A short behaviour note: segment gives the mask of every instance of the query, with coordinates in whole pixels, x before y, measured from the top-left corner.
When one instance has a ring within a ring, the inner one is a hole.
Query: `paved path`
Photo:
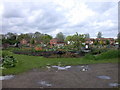
[[[109,64],[92,64],[87,66],[89,67],[88,71],[83,72],[81,71],[80,70],[80,66],[73,66],[69,69],[66,71],[58,71],[57,73],[55,69],[51,69],[51,71],[49,71],[46,69],[34,69],[24,73],[17,75],[12,79],[8,80],[3,80],[3,85],[2,83],[3,88],[44,88],[42,87],[46,88],[50,87],[51,88],[110,88],[112,87],[108,85],[111,83],[118,83],[118,64],[113,64],[107,63]],[[100,76],[101,75],[105,75],[110,77],[112,79],[101,79],[96,76]]]

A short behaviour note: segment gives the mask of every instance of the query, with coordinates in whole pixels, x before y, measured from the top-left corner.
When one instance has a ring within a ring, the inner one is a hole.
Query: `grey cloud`
[[[10,6],[11,8],[11,5],[6,6],[4,14],[4,19],[6,19],[2,21],[4,22],[9,21],[11,21],[6,24],[8,25],[3,25],[3,29],[7,31],[2,31],[4,32],[8,31],[8,27],[9,25],[9,30],[13,31],[15,31],[10,29],[14,29],[11,27],[17,26],[15,27],[20,28],[24,30],[28,30],[27,29],[27,27],[32,29],[34,30],[35,29],[43,30],[43,32],[50,30],[53,30],[59,27],[66,22],[64,16],[60,13],[62,12],[57,12],[56,10],[56,6],[46,5],[43,6],[47,6],[46,7],[42,7],[43,5],[42,6],[31,6],[31,3],[28,3],[26,7],[24,6],[22,7],[20,6],[16,7],[16,9],[13,5],[11,9]],[[29,23],[27,19],[30,15],[31,17],[31,12],[36,11],[41,9],[43,11],[42,16],[42,18],[39,14],[37,17],[34,18],[36,18],[34,22],[30,23],[30,21]],[[28,10],[28,14],[26,17],[24,14],[22,10],[23,10],[29,7],[30,5],[30,9],[32,7],[34,8]],[[16,12],[16,14],[12,12],[15,12],[13,11],[18,11],[18,13]],[[10,8],[10,11],[11,12],[6,12],[9,10],[8,8]],[[12,25],[10,25],[10,22],[14,24]],[[25,16],[23,17],[21,19],[21,16]],[[21,28],[22,27],[26,27],[26,28]],[[20,11],[19,9],[21,7]],[[9,16],[9,20],[8,18]],[[14,10],[13,8],[14,7]]]
[[[103,13],[109,9],[114,7],[115,5],[116,7],[116,2],[89,2],[85,4],[89,5],[88,6],[88,8],[90,8],[95,11],[102,14]]]
[[[5,3],[4,5],[5,9],[3,15],[3,23],[2,28],[3,26],[3,31],[1,32],[5,33],[9,32],[22,33],[30,32],[32,33],[36,31],[39,31],[43,33],[48,33],[56,30],[57,29],[61,29],[65,35],[74,34],[75,32],[82,33],[89,33],[92,37],[96,37],[95,33],[96,33],[99,31],[103,32],[105,36],[115,37],[116,36],[116,30],[117,25],[112,27],[103,26],[105,27],[99,26],[92,26],[93,22],[101,22],[109,20],[111,20],[115,25],[117,21],[116,19],[117,11],[115,11],[116,8],[115,3],[94,3],[96,2],[90,3],[92,2],[86,3],[89,6],[87,7],[100,14],[89,18],[83,22],[82,23],[78,23],[75,25],[70,25],[70,24],[67,20],[64,14],[65,13],[64,9],[63,11],[57,11],[56,8],[60,6],[58,6],[52,3],[43,3],[45,4],[39,3],[34,3],[28,2],[30,3],[19,3]],[[29,20],[29,17],[33,17],[34,19],[31,23]],[[114,34],[107,34],[111,32],[109,31],[115,32]],[[37,14],[34,18],[34,12],[38,13]],[[105,16],[106,13],[110,14],[109,16]],[[42,10],[41,14],[40,12],[39,14],[39,10]],[[96,28],[97,27],[99,28]]]
[[[9,3],[5,3],[4,6],[4,8],[3,17],[8,18],[12,18],[23,17],[23,15],[21,11],[21,8],[14,4]]]

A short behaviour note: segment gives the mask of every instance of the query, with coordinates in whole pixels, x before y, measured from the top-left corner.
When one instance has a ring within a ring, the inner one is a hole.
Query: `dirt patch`
[[[12,79],[8,80],[3,80],[2,86],[4,87],[2,88],[42,88],[40,87],[45,88],[111,88],[113,87],[108,84],[113,83],[118,83],[118,64],[113,64],[107,63],[109,64],[94,64],[86,65],[90,68],[88,70],[83,72],[83,71],[80,70],[81,66],[73,66],[67,70],[63,70],[63,71],[52,68],[50,70],[44,69],[34,69],[24,73],[17,75]],[[111,78],[109,79],[102,79],[97,77],[99,76],[107,76]],[[43,81],[45,82],[40,82]],[[86,66],[85,64],[84,66]],[[46,83],[47,81],[47,85]],[[114,84],[113,86],[115,86]],[[116,86],[118,86],[117,84]]]

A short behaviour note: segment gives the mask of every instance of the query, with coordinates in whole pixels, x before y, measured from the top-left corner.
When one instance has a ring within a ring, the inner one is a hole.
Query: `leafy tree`
[[[56,36],[56,38],[60,39],[62,41],[66,40],[65,39],[65,37],[62,32],[59,32]]]
[[[17,34],[9,32],[6,34],[7,38],[8,39],[15,40],[17,36]]]
[[[70,39],[74,48],[77,48],[75,49],[80,50],[80,46],[81,47],[83,42],[85,42],[85,35],[83,34],[78,34],[77,31],[75,35],[74,33],[74,35],[70,37]]]
[[[17,37],[18,35],[16,33],[12,33],[8,32],[7,34],[3,35],[4,36],[2,40],[2,44],[7,43],[11,44],[12,45],[18,42]]]
[[[70,44],[71,44],[73,40],[71,39],[73,39],[72,36],[67,36],[65,39],[66,42],[70,42]]]
[[[109,45],[110,43],[110,41],[108,40],[106,40],[106,45]]]
[[[73,39],[75,43],[74,44],[75,47],[79,50],[82,45],[83,42],[85,42],[85,35],[83,34],[79,34],[77,33],[73,35]]]
[[[48,44],[52,38],[53,37],[47,34],[46,34],[41,36],[41,40],[42,40],[44,44]]]
[[[27,39],[30,40],[31,38],[32,37],[28,34],[22,34],[18,36],[18,39],[19,41],[23,39]]]
[[[98,45],[100,43],[96,40],[95,39],[94,45]]]
[[[104,44],[103,40],[100,40],[99,44],[102,45]]]
[[[34,38],[34,33],[27,33],[27,34],[30,38]]]
[[[34,45],[35,43],[35,41],[33,37],[30,41],[30,44]]]
[[[98,31],[97,38],[102,38],[102,34],[103,33],[99,32]]]
[[[42,34],[39,32],[35,32],[34,34],[34,38],[39,39],[41,38],[43,34]]]

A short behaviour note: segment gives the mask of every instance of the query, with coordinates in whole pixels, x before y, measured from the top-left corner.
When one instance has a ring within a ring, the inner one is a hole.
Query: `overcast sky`
[[[49,35],[55,36],[57,33],[62,32],[66,35],[71,35],[76,33],[77,31],[80,35],[81,34],[89,33],[91,37],[96,37],[96,36],[99,31],[102,32],[104,38],[105,37],[116,37],[118,32],[118,4],[117,0],[104,2],[101,0],[98,2],[87,2],[90,0],[82,2],[81,0],[35,0],[30,1],[30,0],[25,2],[25,0],[20,0],[16,1],[12,0],[11,2],[8,0],[4,0],[0,5],[0,15],[2,15],[0,22],[0,26],[2,26],[2,30],[0,33],[4,33],[11,32],[20,34],[21,33],[33,33],[37,31],[44,33],[51,34]]]

